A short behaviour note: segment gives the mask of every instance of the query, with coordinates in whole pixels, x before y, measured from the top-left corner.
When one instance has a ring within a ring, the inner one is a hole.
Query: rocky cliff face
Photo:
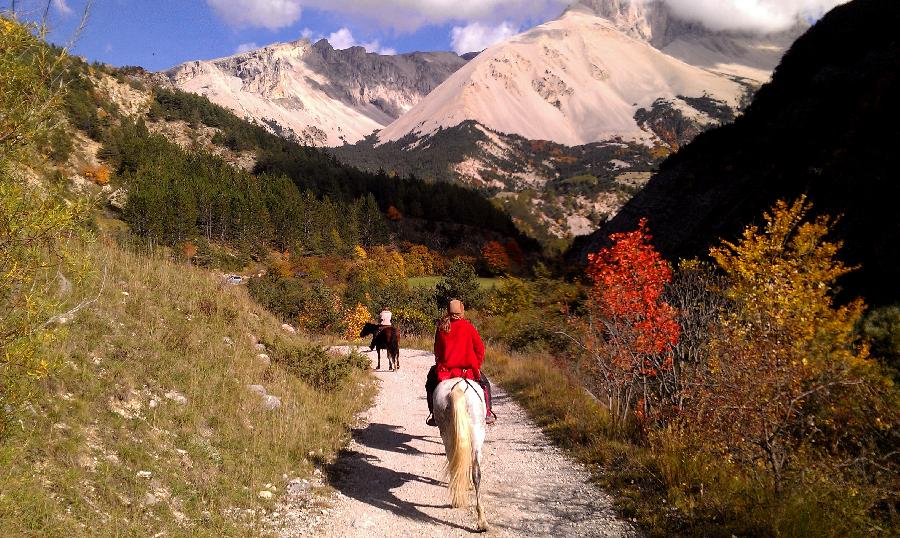
[[[212,101],[235,111],[240,115],[269,126],[276,131],[316,145],[337,145],[355,142],[399,117],[467,61],[450,52],[418,53],[390,56],[367,53],[361,46],[336,51],[325,39],[313,44],[305,39],[296,42],[279,44],[217,60],[188,62],[164,73],[165,77],[178,88],[207,96]]]

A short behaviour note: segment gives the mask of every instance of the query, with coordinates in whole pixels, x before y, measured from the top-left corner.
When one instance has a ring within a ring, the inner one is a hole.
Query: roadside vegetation
[[[79,150],[72,107],[70,67],[81,63],[40,42],[40,29],[0,17],[0,219],[0,436],[0,526],[5,536],[266,535],[274,530],[270,516],[288,480],[309,475],[345,445],[353,415],[368,404],[373,389],[359,359],[331,357],[305,337],[284,332],[278,319],[250,298],[244,288],[223,284],[221,275],[188,264],[172,250],[133,238],[90,197],[70,189],[63,179],[70,170],[64,163]],[[70,142],[63,156],[53,150],[61,140]],[[97,174],[98,185],[110,178]]]

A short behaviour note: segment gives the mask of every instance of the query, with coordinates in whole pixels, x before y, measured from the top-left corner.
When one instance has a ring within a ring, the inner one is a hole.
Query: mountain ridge
[[[255,50],[218,59],[187,62],[160,73],[161,80],[176,88],[206,96],[212,101],[256,122],[269,127],[272,131],[311,145],[338,145],[359,140],[397,118],[451,74],[468,61],[452,52],[416,52],[392,56],[369,53],[361,46],[337,51],[324,39],[311,43],[307,38],[292,42],[278,43]]]

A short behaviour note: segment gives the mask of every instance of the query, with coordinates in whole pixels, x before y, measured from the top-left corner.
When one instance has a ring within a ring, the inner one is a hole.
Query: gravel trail
[[[333,537],[392,537],[468,536],[475,533],[474,508],[451,509],[443,471],[445,456],[438,429],[425,425],[427,410],[422,387],[428,368],[435,362],[431,352],[403,349],[400,372],[376,372],[381,385],[376,404],[365,414],[348,450],[329,472],[329,483],[337,492],[323,521],[316,528],[315,535]],[[488,426],[482,484],[491,536],[556,536],[637,536],[632,526],[618,519],[612,510],[609,496],[590,484],[587,470],[562,454],[500,387],[495,385],[494,407],[499,419],[495,425]],[[345,353],[350,348],[336,348]],[[383,357],[382,368],[388,368]]]

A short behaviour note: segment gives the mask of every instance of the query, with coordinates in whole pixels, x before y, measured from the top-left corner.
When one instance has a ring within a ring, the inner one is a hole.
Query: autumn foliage
[[[510,271],[512,263],[510,258],[503,244],[497,241],[492,241],[485,244],[482,250],[482,256],[489,271],[494,274],[505,274]]]
[[[646,220],[642,220],[637,231],[611,235],[613,245],[589,256],[589,264],[586,272],[592,284],[590,294],[593,318],[591,322],[591,340],[588,345],[594,356],[611,411],[620,420],[625,421],[637,403],[637,415],[646,419],[650,410],[658,412],[663,400],[675,390],[665,375],[673,369],[671,348],[678,342],[679,332],[675,309],[662,299],[665,287],[672,277],[672,270],[651,245]]]
[[[828,447],[826,461],[844,457],[848,432],[886,421],[876,401],[872,400],[873,364],[868,358],[868,349],[858,341],[855,329],[865,308],[861,300],[835,307],[831,295],[837,279],[852,270],[835,258],[841,244],[825,240],[833,221],[826,217],[807,219],[811,206],[802,198],[791,204],[780,201],[766,215],[764,228],[748,227],[738,243],[725,242],[710,253],[727,277],[726,297],[730,306],[722,311],[709,341],[709,357],[685,388],[692,405],[685,410],[692,429],[701,431],[708,444],[730,459],[753,467],[760,463],[777,491],[781,491],[786,474],[804,454],[820,451],[817,446]]]

